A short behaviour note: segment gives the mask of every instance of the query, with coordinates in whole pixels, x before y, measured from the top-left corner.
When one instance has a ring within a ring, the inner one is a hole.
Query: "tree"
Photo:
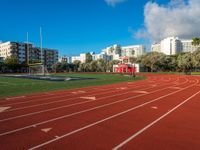
[[[106,67],[107,61],[104,59],[99,59],[97,60],[98,70],[96,71],[102,72],[106,72]]]
[[[192,59],[192,63],[194,67],[194,68],[199,70],[200,68],[200,50],[196,50],[198,51],[194,51],[193,54]]]
[[[120,61],[118,60],[114,60],[107,62],[107,63],[106,67],[107,65],[106,69],[107,71],[112,72],[113,72],[113,65],[116,65],[120,63]]]
[[[129,62],[132,63],[136,63],[137,62],[137,58],[135,57],[129,57]]]
[[[86,53],[86,63],[90,63],[93,59],[92,60],[92,55],[90,53]]]
[[[138,62],[152,72],[155,71],[161,70],[160,69],[162,62],[162,61],[165,56],[163,53],[153,52],[149,52],[151,53],[148,53],[142,56],[138,59]]]
[[[5,64],[2,62],[0,62],[0,73],[3,72],[4,72],[5,68]]]
[[[94,60],[90,62],[90,68],[89,66],[90,71],[95,72],[98,70],[98,62],[95,60]]]
[[[56,72],[61,72],[62,70],[62,64],[59,62],[56,63],[52,65],[52,69]]]
[[[152,70],[150,68],[151,64],[150,66],[150,61],[148,56],[148,52],[147,54],[141,56],[137,59],[137,63],[138,63],[143,67],[149,71]]]
[[[179,55],[177,54],[175,55],[171,55],[166,57],[166,59],[167,59],[165,63],[167,66],[167,70],[170,71],[178,71],[178,64],[177,59]]]
[[[200,38],[195,37],[195,38],[192,39],[192,45],[194,45],[196,49],[196,50],[200,49],[199,45],[200,47]]]
[[[200,38],[199,38],[196,37],[192,39],[192,45],[197,46],[199,46],[200,44]]]
[[[9,69],[14,72],[18,69],[19,69],[20,66],[18,61],[17,57],[11,56],[12,57],[7,57],[5,60],[5,64],[7,67]]]
[[[81,61],[77,60],[76,59],[73,63],[74,65],[74,69],[72,70],[77,71],[78,71],[78,69],[81,63]]]
[[[177,57],[178,66],[180,69],[186,73],[191,72],[192,68],[193,68],[192,57],[192,53],[188,52],[187,53],[183,53],[179,54],[178,59]]]

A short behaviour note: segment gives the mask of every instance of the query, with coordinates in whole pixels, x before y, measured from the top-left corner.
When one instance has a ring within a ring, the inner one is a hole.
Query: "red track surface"
[[[118,149],[141,150],[148,149],[159,150],[163,149],[170,150],[199,150],[200,144],[200,77],[173,75],[147,75],[147,80],[123,83],[70,90],[66,90],[36,94],[26,96],[7,98],[0,101],[0,108],[7,107],[10,108],[0,113],[0,149],[5,150],[42,149],[87,150],[103,150]]]

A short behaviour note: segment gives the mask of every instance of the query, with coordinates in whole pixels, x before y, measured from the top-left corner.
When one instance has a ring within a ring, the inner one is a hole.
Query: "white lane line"
[[[2,106],[12,105],[25,104],[30,102],[34,102],[38,101],[41,102],[41,101],[53,99],[58,98],[66,98],[66,95],[70,93],[65,93],[67,94],[61,95],[55,96],[57,95],[50,97],[46,97],[42,98],[35,100],[37,99],[30,100],[28,101],[18,102],[7,104],[0,104]],[[113,92],[113,88],[114,87],[102,90],[101,94],[102,93],[103,94],[111,92]],[[89,94],[92,94],[101,93],[98,91],[94,91]],[[144,84],[133,87],[135,88],[136,87],[140,87],[145,85],[145,82]],[[71,97],[67,99],[73,99],[78,98],[80,97]],[[77,94],[84,94],[86,93],[82,93],[84,92],[82,91],[79,93]],[[105,93],[102,92],[106,91],[105,92]],[[71,96],[73,96],[72,94]],[[54,100],[53,102],[55,102]],[[107,91],[108,90],[110,91]]]
[[[86,93],[86,91],[75,91],[70,93],[74,94],[79,94]]]
[[[90,100],[88,101],[80,102],[71,104],[58,107],[48,109],[39,111],[26,114],[17,116],[4,119],[1,119],[0,122],[3,122],[19,118],[30,116],[42,113],[51,111],[60,109],[64,108],[68,108],[69,107],[83,104],[91,102],[95,101],[94,100]],[[149,93],[138,95],[130,97],[128,98],[135,98],[146,95],[147,94],[155,93],[156,92],[167,89],[168,88],[164,88],[162,89],[156,90]],[[108,98],[116,96],[123,95],[129,93],[128,91],[127,93],[119,94],[117,94],[109,96],[102,97],[98,99],[98,101],[102,99]],[[146,90],[148,89],[152,89],[150,88],[146,88]],[[123,99],[121,100],[119,101],[121,102],[123,100],[125,100]],[[113,103],[113,102],[111,103],[112,105]],[[119,102],[117,101],[116,101],[115,102]]]
[[[20,96],[16,97],[9,97],[5,99],[7,100],[11,100],[16,99],[25,98],[27,96]]]
[[[190,97],[185,100],[172,109],[171,109],[166,113],[160,117],[149,124],[137,132],[121,143],[112,149],[113,150],[117,150],[119,149],[129,142],[135,138],[139,135],[143,133],[143,132],[151,127],[164,118],[173,112],[180,107],[193,98],[200,93],[200,91],[194,94]]]
[[[115,88],[119,90],[124,90],[128,88],[126,87],[118,87],[120,88]]]
[[[48,105],[48,104],[52,104],[56,103],[69,101],[74,99],[78,99],[80,97],[73,97],[71,98],[70,98],[62,100],[54,101],[46,103],[39,104],[28,106],[16,108],[14,108],[10,110],[9,110],[5,112],[10,112],[14,111],[19,110],[30,108],[41,106]],[[111,92],[109,91],[107,92],[95,94],[90,95],[93,96],[95,96],[104,94],[113,93],[115,92],[111,91]],[[130,91],[126,92],[125,92],[121,94],[115,94],[110,97],[121,95],[123,95],[129,93]],[[134,89],[139,87],[143,87],[141,86],[135,86]],[[130,90],[133,89],[132,87]]]
[[[60,95],[56,96],[48,97],[37,99],[26,101],[22,102],[18,102],[14,103],[1,105],[2,106],[12,105],[25,104],[31,102],[35,102],[39,101],[40,102],[44,100],[48,100],[58,98],[66,98],[67,95],[65,93],[64,95]],[[71,99],[80,98],[78,97],[70,97],[68,98],[67,96],[68,100]],[[99,94],[99,91],[95,91],[90,93],[97,93],[98,92]],[[80,94],[86,94],[82,92],[83,93],[77,93]],[[53,101],[52,103],[55,102],[57,101]],[[48,102],[50,103],[52,102]]]
[[[35,97],[36,98],[40,98],[38,101],[49,99],[55,98],[59,98],[59,97],[61,98],[71,93],[71,91],[69,90],[65,92],[64,90],[64,92],[54,93],[55,95],[53,97],[53,94],[51,98],[45,96],[49,96],[44,93],[52,93],[54,92],[45,92],[40,94],[42,95],[28,96],[28,95],[24,97],[25,98],[32,98],[30,99],[34,98],[34,100],[26,100],[22,102],[17,102],[17,103],[15,102],[8,105],[12,105],[19,104],[28,103],[34,101],[36,101]],[[13,100],[12,96],[11,98],[7,98],[3,101],[1,102],[12,102],[12,98]],[[111,90],[113,89],[111,88],[107,88],[109,89],[102,89],[102,91]],[[85,93],[84,91],[80,90],[79,91],[80,94]],[[92,90],[92,93],[99,92],[97,91],[93,91]],[[91,92],[90,90],[86,92]],[[20,96],[20,98],[23,98],[23,97]],[[2,105],[1,103],[0,101],[0,105]],[[93,89],[92,86],[91,89]],[[95,87],[94,90],[96,90]],[[86,89],[85,87],[84,89]]]
[[[171,89],[183,89],[180,87],[171,87]]]
[[[102,108],[118,103],[130,100],[131,99],[145,95],[147,94],[145,94],[141,95],[143,94],[136,96],[127,98],[125,99],[120,100],[110,103],[102,105],[88,109],[77,112],[70,114],[65,115],[63,116],[57,117],[52,119],[37,123],[30,125],[24,127],[9,131],[2,133],[0,133],[0,136],[2,136],[17,132],[30,128],[34,126],[36,126],[47,123],[59,120],[65,118],[66,118],[77,115],[88,112]],[[153,93],[164,89],[160,89],[158,90],[157,90],[151,93]],[[6,120],[8,119],[3,119]],[[2,120],[1,122],[3,122]]]
[[[15,119],[24,117],[29,116],[30,116],[42,113],[51,111],[60,109],[64,108],[68,108],[69,107],[83,104],[91,102],[93,102],[93,99],[92,101],[90,100],[88,101],[80,102],[72,104],[62,106],[53,108],[40,111],[30,113],[22,115],[17,116],[4,119],[1,119],[0,122],[3,122]],[[135,98],[149,94],[154,93],[158,91],[164,90],[169,88],[168,87],[166,88],[167,87],[164,88],[150,92],[146,93],[144,93],[140,95],[129,97],[130,98]],[[127,92],[125,93],[112,95],[104,97],[99,98],[98,101],[102,99],[108,98],[116,96],[124,95],[125,94],[129,93],[131,92]],[[151,89],[152,88],[147,88],[143,90]],[[114,101],[117,102],[119,101]],[[121,103],[121,100],[120,101]]]
[[[78,92],[81,93],[86,93],[86,91],[79,90]]]
[[[12,107],[0,107],[0,113],[5,111],[11,108]]]
[[[51,143],[64,138],[76,133],[84,130],[94,126],[96,125],[112,119],[125,114],[139,108],[154,102],[166,97],[172,95],[176,93],[184,90],[188,88],[193,86],[194,85],[189,85],[191,86],[185,87],[185,88],[175,92],[165,95],[150,101],[144,103],[139,105],[132,108],[116,114],[111,116],[98,121],[83,127],[76,130],[70,132],[61,136],[58,137],[60,138],[50,140],[38,145],[28,149],[29,150],[33,150],[44,146]]]

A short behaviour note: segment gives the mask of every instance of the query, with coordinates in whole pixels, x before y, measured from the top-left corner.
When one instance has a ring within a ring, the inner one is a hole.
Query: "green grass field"
[[[141,80],[146,78],[141,76],[134,77],[136,78],[130,77],[128,77],[116,74],[58,74],[56,75],[75,77],[76,77],[97,78],[93,80],[68,81],[64,82],[46,81],[27,79],[16,78],[4,77],[0,76],[0,98],[4,97],[15,96],[21,95],[34,93],[41,92],[57,90],[66,89],[70,89],[84,87],[100,85],[103,85],[115,83],[128,81]]]
[[[181,72],[150,72],[148,73],[157,74],[172,74],[185,75],[187,73]],[[200,75],[200,72],[191,72],[191,75]],[[190,75],[190,74],[189,73],[189,75]]]
[[[190,74],[195,75],[200,75],[200,72],[193,72]]]

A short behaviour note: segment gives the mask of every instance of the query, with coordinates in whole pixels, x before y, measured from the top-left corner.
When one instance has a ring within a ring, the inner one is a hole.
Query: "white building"
[[[97,60],[101,58],[101,55],[100,57],[101,54],[92,54],[92,60]]]
[[[155,43],[151,45],[151,51],[156,52],[162,53],[161,52],[161,44],[159,43]]]
[[[122,56],[133,57],[138,57],[144,54],[146,50],[145,46],[143,45],[133,45],[129,46],[126,46],[122,47]]]
[[[5,59],[8,57],[16,57],[18,59],[19,63],[21,63],[26,62],[27,56],[27,44],[25,43],[14,42],[8,41],[10,42],[0,43],[0,57],[4,57],[2,58]],[[32,46],[32,44],[29,44],[29,48],[33,47]]]
[[[67,57],[67,63],[72,63],[72,57],[68,56],[70,57]]]
[[[164,39],[159,43],[152,44],[151,49],[153,51],[159,52],[163,53],[167,55],[172,55],[177,54],[181,52],[192,52],[196,50],[196,47],[192,45],[192,40],[181,40],[177,37],[169,37]]]
[[[169,37],[164,39],[161,41],[161,52],[167,55],[173,55],[178,53],[181,52],[181,41],[176,37],[177,38],[173,37]]]
[[[37,47],[33,47],[33,46],[34,45],[25,43],[17,42],[12,42],[8,41],[10,42],[0,43],[0,57],[3,57],[4,61],[7,57],[15,57],[17,58],[19,63],[32,63],[41,62],[41,49]],[[43,54],[42,59],[45,64],[48,68],[49,67],[54,64],[54,63],[58,61],[58,51],[53,49],[43,48]]]
[[[80,61],[82,62],[80,63],[85,63],[86,61],[86,53],[82,53],[82,54],[79,55],[81,56],[72,56],[71,59],[72,63],[77,60]]]
[[[104,49],[103,49],[101,54],[103,58],[109,61],[112,60],[119,60],[121,56],[121,46],[116,44],[115,45],[107,47]]]
[[[192,40],[181,40],[182,46],[182,52],[193,52],[198,48],[196,46],[192,45]]]
[[[92,60],[104,59],[108,61],[115,60],[121,60],[121,56],[136,57],[143,55],[145,53],[146,49],[144,45],[133,45],[121,47],[120,45],[115,44],[115,45],[107,47],[104,49],[98,54],[96,54],[93,52],[89,53],[92,55]],[[86,53],[82,54],[79,55],[81,56],[72,56],[72,62],[75,62],[73,61],[78,60],[82,62],[83,64],[86,60]]]
[[[67,63],[67,57],[66,56],[62,56],[58,58],[58,62],[62,62],[60,63],[65,62]]]
[[[72,63],[77,60],[80,61],[81,61],[80,56],[73,56],[71,57]]]

